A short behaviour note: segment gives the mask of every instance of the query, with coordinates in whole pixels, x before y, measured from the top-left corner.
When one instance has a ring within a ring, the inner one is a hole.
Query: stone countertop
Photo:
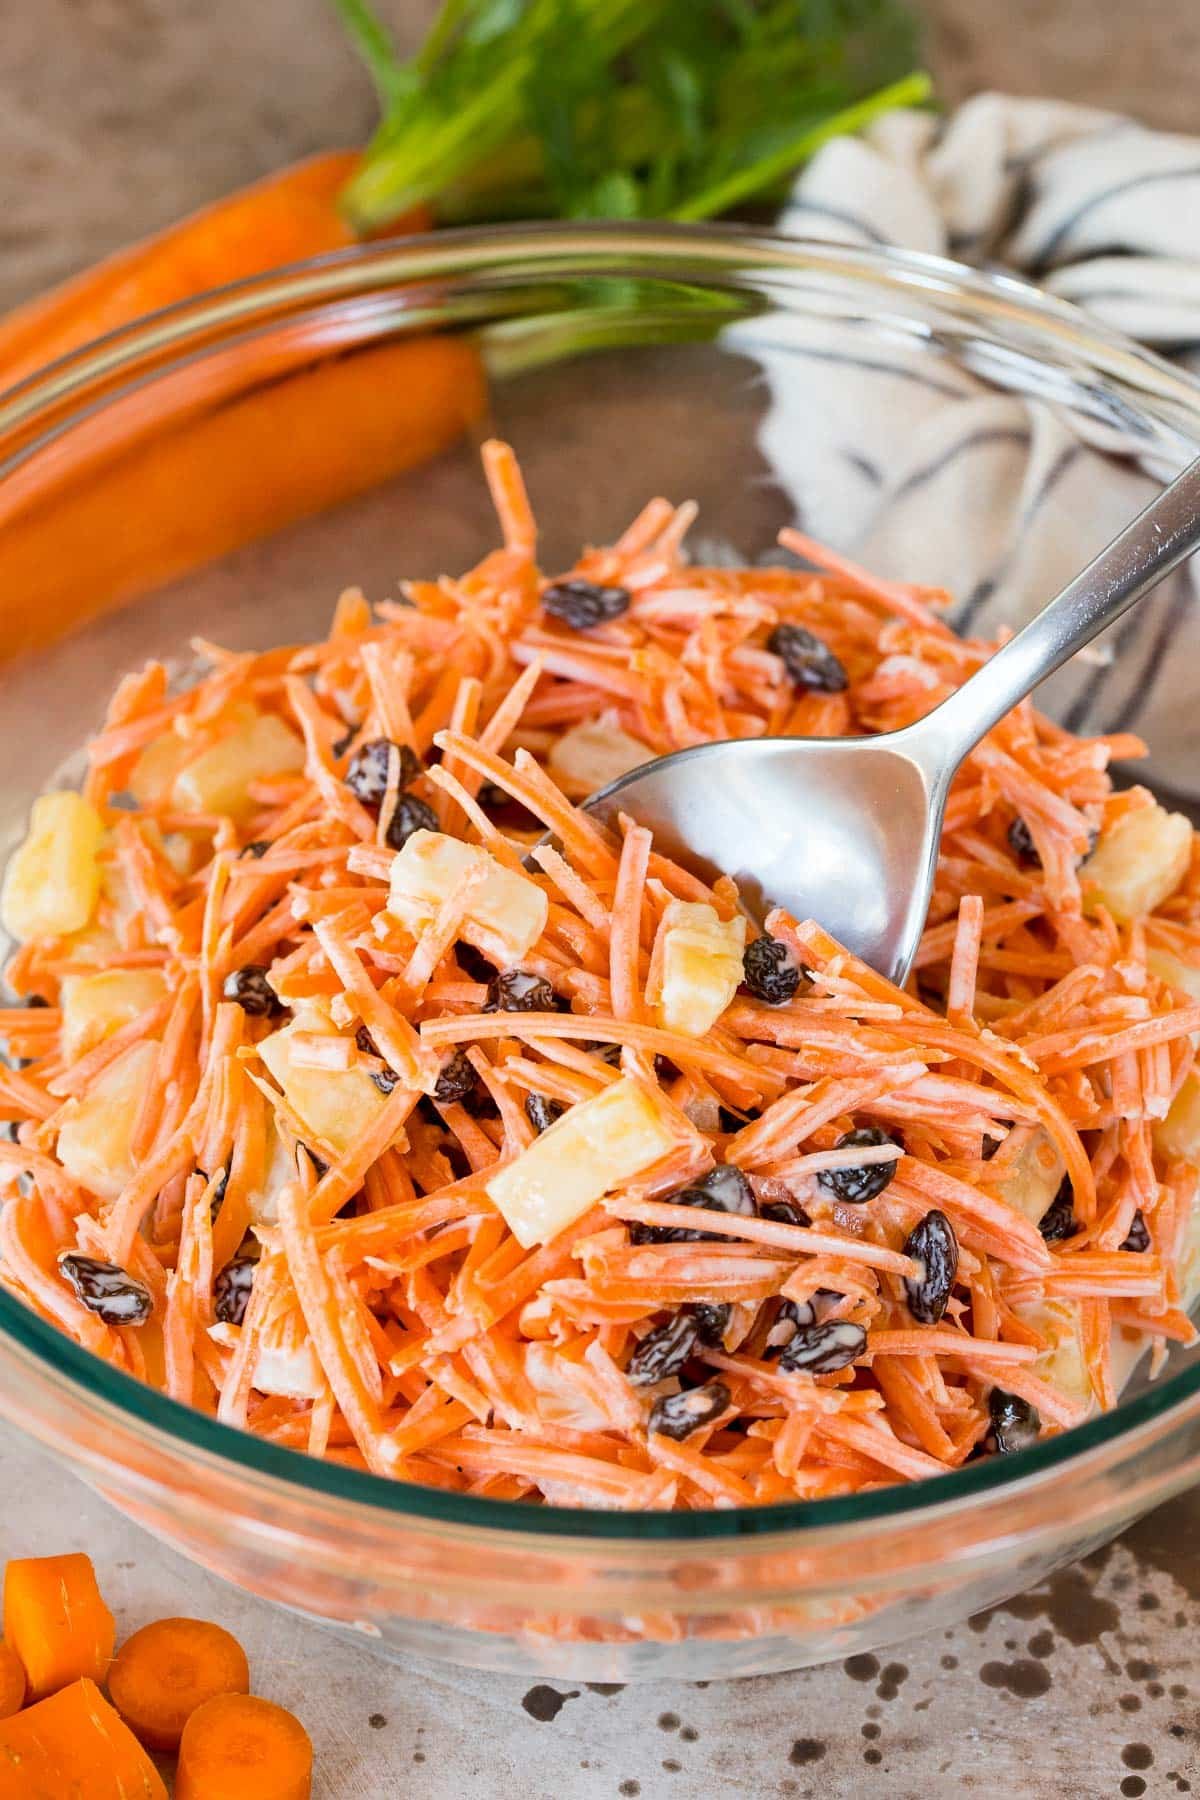
[[[316,1800],[481,1800],[518,1793],[530,1800],[774,1800],[935,1800],[958,1793],[1026,1800],[1172,1797],[1200,1789],[1200,1505],[1185,1497],[1163,1506],[1089,1561],[961,1627],[817,1670],[713,1684],[657,1682],[639,1685],[537,1683],[410,1660],[399,1667],[226,1585],[160,1545],[43,1456],[9,1435],[0,1466],[0,1558],[83,1549],[92,1555],[122,1636],[159,1615],[212,1617],[234,1631],[248,1650],[256,1690],[299,1713],[316,1743]]]
[[[398,1669],[214,1580],[130,1525],[65,1473],[10,1434],[0,1459],[0,1557],[87,1548],[125,1631],[163,1614],[192,1613],[225,1621],[247,1644],[258,1690],[297,1710],[315,1737],[321,1800],[457,1800],[520,1791],[534,1799],[712,1800],[738,1794],[927,1800],[959,1791],[983,1795],[1172,1796],[1200,1788],[1200,1495],[1180,1498],[1143,1520],[1110,1549],[966,1627],[825,1669],[710,1686],[660,1683],[621,1689],[542,1684],[413,1663]],[[0,306],[9,305],[85,263],[294,156],[361,138],[373,117],[370,94],[321,0],[46,0],[9,9],[0,38],[0,160],[6,199],[0,226]],[[1200,10],[1193,0],[1145,0],[1135,9],[1093,0],[1009,0],[1002,17],[979,0],[927,0],[932,64],[948,100],[985,86],[1057,94],[1136,112],[1164,126],[1194,130],[1200,71]],[[432,10],[432,0],[392,0],[382,8],[409,39]]]

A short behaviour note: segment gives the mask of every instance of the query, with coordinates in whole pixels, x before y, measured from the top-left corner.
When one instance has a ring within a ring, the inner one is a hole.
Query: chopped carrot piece
[[[185,1618],[165,1618],[141,1628],[122,1645],[113,1663],[108,1682],[109,1694],[118,1711],[143,1744],[155,1750],[177,1750],[186,1721],[200,1705],[220,1694],[246,1694],[249,1690],[249,1666],[244,1650],[233,1636],[215,1623]]]
[[[167,1800],[167,1787],[144,1749],[90,1679],[80,1679],[0,1724],[0,1800]],[[216,1800],[219,1789],[208,1788],[206,1800]]]
[[[24,1667],[17,1655],[6,1642],[0,1641],[0,1720],[8,1718],[23,1707],[27,1690],[27,1681]]]
[[[293,1714],[263,1699],[247,1695],[224,1694],[207,1701],[192,1714],[183,1730],[175,1789],[176,1800],[262,1800],[307,1800],[311,1792],[312,1746],[308,1734]]]
[[[6,1568],[4,1586],[4,1638],[25,1668],[31,1700],[37,1701],[83,1676],[100,1683],[106,1679],[115,1644],[115,1622],[99,1591],[91,1559],[83,1553],[75,1553],[51,1557],[10,1560]]]

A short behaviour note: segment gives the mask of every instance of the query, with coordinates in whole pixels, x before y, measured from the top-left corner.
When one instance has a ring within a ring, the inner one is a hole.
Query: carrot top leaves
[[[922,103],[928,96],[927,78],[913,71],[916,34],[900,0],[446,0],[420,51],[402,62],[366,0],[334,0],[379,93],[384,116],[362,167],[345,189],[344,206],[359,230],[374,230],[418,202],[430,201],[448,223],[523,216],[707,218],[777,187],[826,137],[860,128],[895,105]]]

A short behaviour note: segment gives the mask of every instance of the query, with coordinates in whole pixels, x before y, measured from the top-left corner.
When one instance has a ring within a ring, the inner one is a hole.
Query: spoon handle
[[[914,748],[931,775],[949,777],[977,742],[1040,683],[1128,609],[1200,545],[1200,461],[1196,460],[1125,528],[1065,589],[951,696],[911,730]]]

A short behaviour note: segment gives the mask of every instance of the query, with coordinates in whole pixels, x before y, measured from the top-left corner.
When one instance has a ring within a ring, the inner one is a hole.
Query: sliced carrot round
[[[21,1710],[25,1700],[27,1685],[25,1669],[18,1656],[6,1642],[0,1640],[0,1719],[6,1719]]]
[[[313,1748],[307,1733],[292,1713],[256,1696],[224,1694],[207,1701],[192,1714],[182,1732],[175,1789],[176,1800],[261,1800],[310,1800]]]
[[[113,1704],[143,1744],[157,1750],[176,1750],[188,1719],[201,1705],[219,1695],[246,1695],[249,1690],[249,1666],[244,1650],[232,1635],[214,1623],[186,1618],[165,1618],[141,1628],[122,1645],[111,1668],[108,1685]]]

